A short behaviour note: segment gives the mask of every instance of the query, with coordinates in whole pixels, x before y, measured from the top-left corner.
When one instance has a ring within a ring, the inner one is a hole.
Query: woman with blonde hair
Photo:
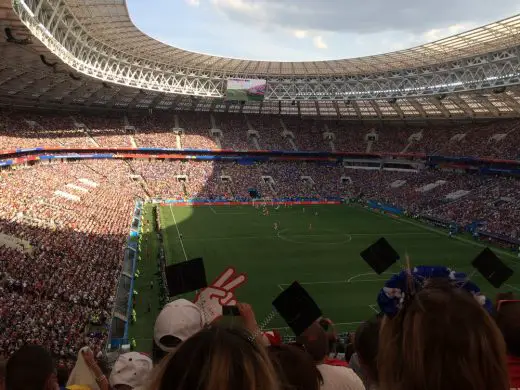
[[[203,329],[181,344],[175,352],[170,354],[161,365],[155,379],[149,388],[155,390],[279,390],[278,377],[271,363],[264,346],[257,343],[246,329],[214,325]]]
[[[463,288],[456,288],[446,280],[431,279],[426,282],[421,290],[406,297],[400,310],[394,316],[385,316],[381,327],[377,360],[379,376],[379,390],[509,390],[508,373],[506,363],[506,348],[499,330],[491,317],[474,296]]]

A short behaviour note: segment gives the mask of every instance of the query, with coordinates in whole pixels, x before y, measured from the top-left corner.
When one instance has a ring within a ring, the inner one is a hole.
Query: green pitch
[[[179,262],[187,258],[203,257],[209,283],[228,266],[248,274],[248,283],[237,290],[238,299],[253,304],[259,324],[271,310],[271,302],[277,294],[295,280],[299,281],[317,301],[326,316],[332,319],[340,330],[354,330],[359,323],[377,313],[376,299],[378,291],[391,274],[400,270],[403,265],[398,263],[384,275],[376,275],[360,257],[359,253],[384,235],[403,258],[407,252],[413,265],[446,265],[458,271],[473,272],[469,262],[483,249],[483,245],[464,235],[451,240],[444,232],[405,218],[394,218],[372,212],[358,206],[337,205],[333,206],[315,206],[269,207],[269,216],[263,215],[262,210],[249,206],[160,207],[160,212],[167,263]],[[139,297],[137,305],[138,322],[130,328],[130,335],[138,340],[138,349],[147,351],[153,332],[153,323],[159,309],[155,293],[148,285],[157,269],[155,258],[158,248],[154,234],[145,232],[149,237],[142,247],[141,276],[138,281]],[[520,292],[520,259],[509,253],[497,250],[500,257],[517,272],[502,290]],[[491,299],[497,291],[476,273],[472,278]],[[281,318],[275,318],[267,327],[278,328],[284,333],[290,334]],[[148,302],[152,302],[152,311],[146,314]],[[278,223],[278,230],[274,230],[274,223]],[[182,246],[178,234],[183,236]]]

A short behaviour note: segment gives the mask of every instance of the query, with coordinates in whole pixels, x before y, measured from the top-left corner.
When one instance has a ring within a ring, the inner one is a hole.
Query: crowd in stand
[[[111,311],[116,282],[119,275],[129,220],[136,196],[144,197],[144,192],[136,182],[129,180],[129,171],[125,163],[106,161],[91,161],[87,163],[48,165],[10,171],[0,171],[0,232],[3,244],[0,248],[0,344],[0,349],[5,353],[12,353],[20,344],[36,340],[44,345],[57,357],[65,359],[75,356],[79,347],[85,343],[85,336],[92,348],[98,351],[106,340],[106,335],[86,331],[86,327],[93,318],[109,318]],[[58,195],[57,191],[80,197],[79,202]]]
[[[436,276],[416,289],[395,312],[389,313],[379,299],[380,314],[361,323],[351,339],[353,348],[349,355],[339,359],[331,349],[337,339],[331,319],[311,317],[297,333],[296,343],[284,343],[276,332],[260,328],[251,305],[239,302],[237,308],[242,321],[233,325],[219,319],[208,321],[201,307],[184,299],[179,299],[166,305],[156,319],[154,330],[154,352],[151,357],[137,352],[121,353],[111,367],[103,353],[94,353],[91,348],[81,348],[72,371],[57,367],[49,348],[35,340],[25,340],[7,360],[0,361],[0,388],[8,390],[53,390],[58,388],[103,390],[116,389],[183,390],[191,389],[216,390],[398,390],[406,389],[509,390],[520,388],[520,304],[511,293],[499,294],[493,308],[484,309],[480,299],[469,292],[450,283],[448,279]],[[391,293],[383,287],[380,292],[390,299]]]
[[[22,147],[39,147],[43,146],[62,147],[152,147],[193,149],[278,150],[396,153],[421,153],[454,156],[474,156],[501,159],[518,159],[520,147],[520,121],[514,119],[466,124],[453,123],[447,124],[432,124],[428,127],[422,126],[387,125],[383,127],[370,125],[362,126],[343,121],[309,119],[301,120],[297,118],[261,115],[195,113],[187,111],[124,116],[113,113],[91,114],[47,114],[41,113],[0,111],[0,150]],[[258,131],[257,143],[253,142],[248,130]],[[331,140],[323,135],[327,132],[332,133]],[[173,131],[178,131],[178,138]]]
[[[212,162],[87,160],[82,162],[47,164],[0,172],[0,233],[3,245],[0,249],[0,307],[2,318],[0,336],[0,349],[8,353],[27,340],[37,339],[45,343],[59,343],[46,345],[57,357],[69,357],[76,354],[92,316],[106,316],[110,312],[132,210],[136,197],[171,198],[250,199],[249,189],[257,189],[264,198],[323,198],[328,197],[373,199],[402,208],[411,213],[422,213],[465,225],[475,221],[483,221],[482,230],[518,238],[518,222],[520,215],[520,184],[517,179],[464,174],[425,169],[419,173],[348,169],[341,166],[315,163],[278,162],[245,165],[229,162]],[[40,315],[29,323],[20,320],[35,308],[41,310]],[[95,336],[88,343],[97,349],[105,339]],[[459,198],[448,199],[449,194],[460,194]]]
[[[42,164],[0,171],[0,345],[0,355],[9,356],[26,344],[42,345],[59,364],[66,364],[86,345],[97,355],[105,343],[107,335],[95,327],[110,317],[132,211],[136,197],[169,198],[250,199],[249,189],[258,189],[262,196],[273,198],[349,198],[374,199],[416,213],[426,214],[464,225],[481,220],[483,230],[519,239],[518,222],[520,218],[520,180],[513,178],[474,175],[448,171],[424,169],[417,172],[347,169],[335,163],[266,162],[252,163],[193,161],[156,161],[137,159],[132,161],[112,160],[88,160],[71,163]],[[371,128],[352,126],[342,122],[304,121],[276,117],[229,114],[216,115],[187,113],[152,115],[123,118],[113,114],[106,116],[0,112],[0,151],[21,147],[159,147],[205,149],[225,148],[247,150],[257,148],[246,131],[258,131],[258,147],[271,150],[332,150],[355,152],[419,152],[517,159],[520,148],[520,122],[513,120],[487,124],[438,127],[434,132],[418,128]],[[222,346],[222,340],[231,340],[231,345],[251,360],[252,374],[258,385],[240,388],[289,389],[287,381],[300,380],[285,362],[298,361],[299,367],[315,379],[305,379],[311,385],[300,384],[298,389],[343,388],[323,385],[333,374],[327,366],[314,371],[302,367],[320,365],[324,354],[310,357],[295,346],[272,347],[250,351],[239,345],[243,334],[212,327],[194,336],[190,343]],[[179,371],[184,355],[179,352],[178,359],[173,356],[155,384],[156,388],[172,387],[177,379],[169,373]],[[399,378],[384,368],[385,389],[402,389],[406,378]],[[377,374],[363,360],[359,351],[361,367],[365,367],[363,379],[369,388],[376,388]],[[384,350],[390,361],[410,360],[412,356],[395,356]],[[330,142],[322,136],[327,129],[335,135]],[[202,379],[213,383],[220,380],[217,374]],[[204,364],[209,353],[194,357]],[[222,136],[212,135],[209,129],[221,129]],[[238,388],[226,381],[220,388]],[[350,389],[363,388],[354,380]],[[372,141],[367,139],[367,134],[378,134]],[[189,387],[190,376],[185,376],[184,385]],[[295,136],[282,135],[284,129]]]

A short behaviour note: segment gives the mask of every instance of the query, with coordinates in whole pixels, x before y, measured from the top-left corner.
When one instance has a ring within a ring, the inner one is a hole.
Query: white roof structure
[[[6,36],[0,36],[0,106],[46,107],[56,109],[93,109],[128,110],[137,109],[184,110],[312,116],[358,120],[396,120],[513,117],[520,117],[520,14],[446,39],[405,50],[380,55],[332,61],[294,62],[250,61],[200,54],[172,47],[147,36],[131,22],[125,0],[0,0],[0,27]],[[228,77],[265,78],[268,84],[265,102],[225,102],[223,98]]]
[[[220,71],[268,76],[283,75],[351,75],[391,71],[406,68],[427,66],[491,52],[520,44],[520,15],[503,20],[457,35],[413,48],[380,55],[328,61],[290,62],[257,61],[234,59],[191,52],[173,47],[151,38],[136,27],[131,20],[124,0],[65,0],[66,4],[81,23],[93,37],[129,55],[169,65],[184,66],[188,68],[210,71]]]

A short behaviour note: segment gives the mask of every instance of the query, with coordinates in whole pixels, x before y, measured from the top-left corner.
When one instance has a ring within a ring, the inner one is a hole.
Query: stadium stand
[[[407,267],[405,288],[378,278],[381,290],[367,310],[379,312],[376,319],[361,323],[357,335],[335,333],[333,320],[314,315],[300,331],[276,308],[289,327],[268,330],[270,318],[258,325],[252,306],[239,301],[236,308],[244,326],[210,322],[202,300],[216,302],[214,293],[229,292],[221,298],[234,303],[233,283],[193,288],[199,294],[161,324],[168,330],[157,340],[157,321],[153,333],[154,360],[134,351],[136,344],[122,328],[135,323],[139,252],[145,229],[157,236],[159,255],[153,266],[161,283],[157,297],[164,314],[167,310],[165,259],[161,216],[145,216],[141,206],[165,201],[254,204],[259,199],[268,203],[319,202],[352,203],[361,210],[369,209],[441,227],[445,236],[458,229],[489,245],[503,245],[516,272],[520,239],[520,96],[518,73],[520,15],[454,37],[395,53],[348,60],[285,63],[228,59],[175,49],[144,35],[132,24],[124,1],[104,2],[0,0],[0,21],[5,35],[0,42],[0,293],[0,389],[110,388],[272,390],[292,389],[311,390],[393,390],[412,389],[503,390],[520,388],[519,303],[511,293],[498,299],[492,310],[485,305],[491,301],[478,289],[466,291],[466,273],[462,287],[453,282],[454,271],[436,281],[415,278],[417,268]],[[225,101],[224,84],[229,75],[245,78],[253,73],[267,79],[265,101]],[[178,227],[174,238],[180,242],[185,260],[189,260]],[[296,334],[283,340],[277,329],[290,329]],[[395,303],[395,310],[389,314],[383,300]],[[124,334],[113,345],[112,329]],[[165,353],[171,353],[160,366],[152,367]],[[274,238],[280,238],[276,221]],[[461,68],[468,73],[459,81]],[[224,311],[219,299],[216,312]],[[148,290],[155,292],[152,278]]]
[[[1,148],[54,146],[71,147],[156,147],[182,149],[281,150],[290,151],[294,150],[331,152],[331,144],[323,134],[327,132],[333,134],[334,152],[414,153],[491,158],[516,161],[520,155],[520,120],[506,120],[472,123],[447,123],[443,125],[432,123],[427,126],[400,127],[392,124],[379,128],[354,125],[342,121],[284,119],[283,126],[279,117],[232,114],[214,114],[184,112],[176,114],[157,113],[150,115],[136,115],[128,117],[112,113],[101,115],[62,115],[2,110],[0,114],[0,144]],[[178,147],[175,130],[178,120],[182,148]],[[248,133],[249,129],[256,133],[257,148]],[[129,124],[125,126],[125,118]]]

